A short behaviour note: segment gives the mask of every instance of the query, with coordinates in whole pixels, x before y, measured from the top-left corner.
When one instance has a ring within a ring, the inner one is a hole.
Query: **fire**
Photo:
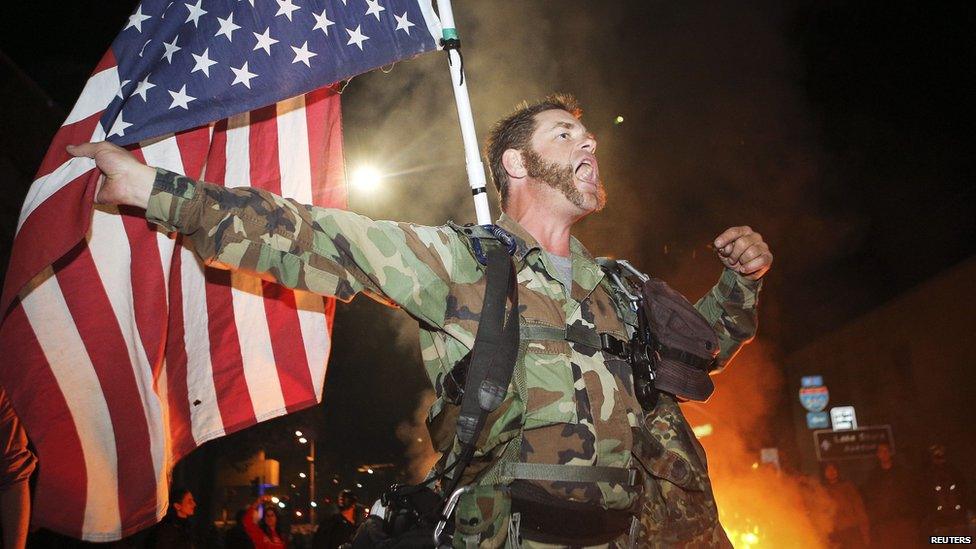
[[[772,409],[784,389],[779,370],[760,342],[745,348],[728,370],[715,377],[716,392],[707,404],[684,404],[685,413],[693,425],[712,424],[711,432],[700,440],[707,453],[709,470],[721,522],[730,540],[736,548],[780,547],[819,548],[828,547],[829,524],[834,505],[816,479],[784,473],[777,464],[764,463],[760,456],[761,446],[772,446],[769,426],[773,417],[787,415],[789,410]]]

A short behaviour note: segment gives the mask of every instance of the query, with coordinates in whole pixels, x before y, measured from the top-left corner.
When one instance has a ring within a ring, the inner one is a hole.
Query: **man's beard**
[[[571,165],[562,165],[545,161],[539,154],[530,148],[526,148],[523,152],[523,157],[528,176],[539,181],[563,194],[572,204],[583,210],[589,210],[586,201],[586,196],[575,186],[575,175]],[[601,181],[597,180],[597,203],[593,211],[601,211],[606,204],[606,194]]]

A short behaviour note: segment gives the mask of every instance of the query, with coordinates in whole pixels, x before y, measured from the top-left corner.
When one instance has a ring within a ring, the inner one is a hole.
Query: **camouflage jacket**
[[[472,348],[484,294],[483,269],[474,256],[464,227],[453,225],[434,227],[370,219],[352,212],[308,206],[256,189],[225,188],[158,170],[146,215],[150,221],[187,236],[207,264],[253,272],[284,285],[349,301],[359,292],[401,308],[419,322],[422,355],[427,374],[439,393],[442,379]],[[487,462],[518,436],[521,462],[634,467],[634,455],[654,475],[682,475],[681,483],[706,482],[703,460],[696,459],[699,449],[675,403],[666,398],[667,422],[645,417],[634,395],[629,364],[604,352],[568,341],[557,334],[573,325],[627,339],[626,312],[614,302],[609,283],[589,252],[574,238],[571,242],[573,284],[567,293],[538,242],[513,220],[503,214],[497,224],[517,238],[515,258],[519,286],[521,348],[513,383],[505,402],[492,414],[480,440],[478,456]],[[720,362],[729,359],[755,332],[757,285],[725,270],[716,286],[695,305],[717,330],[721,344]],[[621,510],[634,504],[635,492],[607,483],[538,483],[542,488],[559,497]],[[450,451],[454,442],[452,424],[446,430],[431,429],[436,450]],[[439,398],[429,412],[435,426],[438,418],[451,417],[449,406]],[[656,438],[665,442],[647,450],[638,439],[657,428]]]

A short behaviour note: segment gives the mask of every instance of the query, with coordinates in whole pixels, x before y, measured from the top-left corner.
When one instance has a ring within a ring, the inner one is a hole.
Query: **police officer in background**
[[[581,122],[581,110],[572,96],[558,95],[519,108],[493,126],[486,147],[492,178],[500,194],[503,213],[496,224],[514,239],[513,261],[518,273],[520,347],[512,383],[502,405],[490,416],[478,443],[474,463],[463,472],[460,485],[468,485],[455,510],[455,547],[519,545],[524,547],[634,545],[641,546],[729,546],[718,520],[703,453],[673,395],[662,392],[650,410],[641,410],[629,364],[598,342],[628,340],[634,321],[595,259],[570,233],[574,223],[604,207],[606,197],[596,156],[597,141]],[[430,417],[449,426],[458,408],[443,395],[444,379],[472,348],[485,294],[485,276],[471,236],[477,229],[450,224],[438,228],[369,219],[352,212],[306,206],[257,189],[224,188],[145,166],[124,150],[105,142],[69,147],[70,154],[91,157],[106,176],[96,196],[99,202],[142,207],[148,220],[189,237],[196,252],[209,264],[254,272],[290,287],[349,300],[360,292],[403,309],[420,323],[420,342],[426,370],[438,396]],[[720,368],[755,334],[757,295],[773,256],[760,235],[746,226],[728,228],[713,241],[724,270],[716,286],[694,305],[718,335]],[[445,454],[444,469],[460,449],[452,429],[432,430],[434,447]]]
[[[344,544],[351,541],[354,533],[366,514],[363,507],[358,504],[358,498],[351,489],[344,489],[337,495],[335,512],[327,514],[322,517],[313,537],[311,547],[315,549],[337,549]]]

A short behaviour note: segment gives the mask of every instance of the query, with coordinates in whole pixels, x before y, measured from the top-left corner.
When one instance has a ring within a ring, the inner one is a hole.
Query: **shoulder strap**
[[[471,352],[471,358],[457,422],[457,436],[461,446],[461,453],[458,458],[450,487],[446,493],[452,493],[461,479],[463,472],[473,457],[480,434],[484,427],[488,414],[498,408],[507,393],[512,377],[518,352],[519,341],[518,292],[515,270],[506,245],[489,245],[486,254],[486,282],[485,295],[474,346]],[[510,307],[506,315],[506,301],[510,302]]]

